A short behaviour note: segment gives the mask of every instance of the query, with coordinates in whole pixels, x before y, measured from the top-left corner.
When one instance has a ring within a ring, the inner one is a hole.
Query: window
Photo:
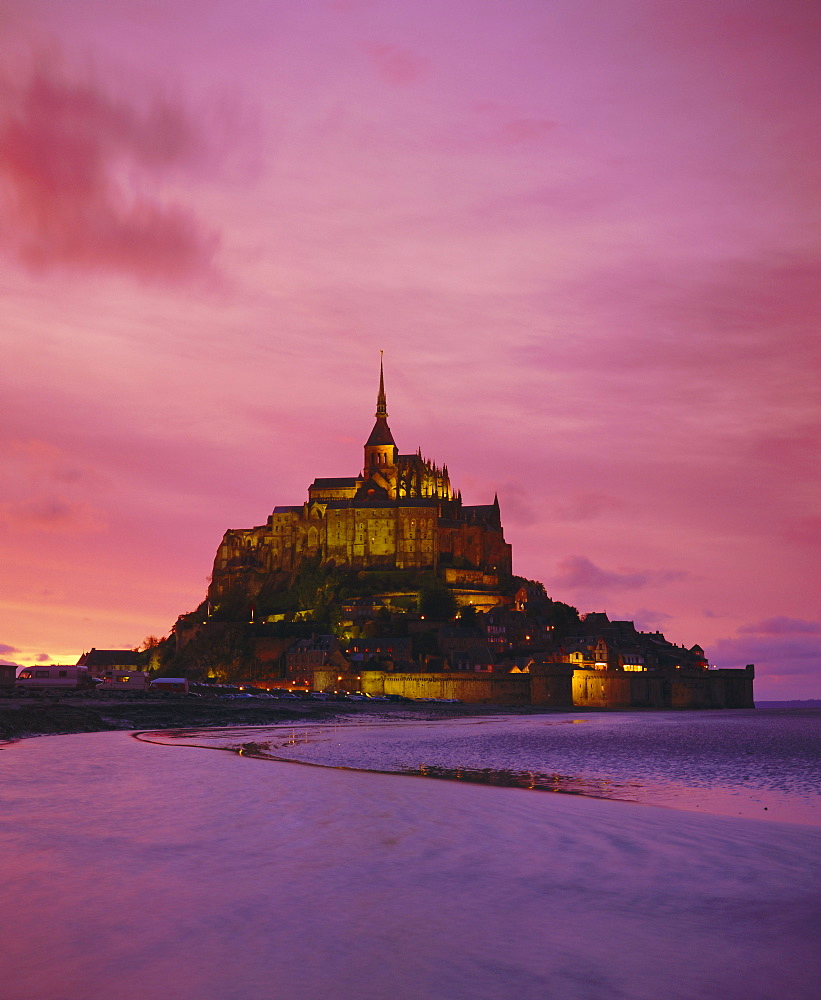
[[[49,678],[50,674],[48,670],[37,670],[33,673],[35,678]]]
[[[58,677],[66,677],[69,675],[68,674],[66,670],[60,670],[58,673]]]

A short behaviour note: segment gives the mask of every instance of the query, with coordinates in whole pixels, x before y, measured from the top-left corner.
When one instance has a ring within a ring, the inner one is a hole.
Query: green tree
[[[445,585],[437,582],[426,583],[419,592],[418,606],[420,614],[427,619],[438,620],[448,620],[454,618],[456,611],[456,602],[453,594]]]
[[[559,601],[551,601],[546,611],[543,615],[548,624],[552,625],[557,630],[570,628],[579,624],[579,609]]]

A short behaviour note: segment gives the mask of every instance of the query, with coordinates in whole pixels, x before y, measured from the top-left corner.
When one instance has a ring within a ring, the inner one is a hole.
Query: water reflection
[[[520,771],[500,768],[454,768],[435,765],[420,765],[414,768],[410,767],[397,769],[396,774],[419,775],[430,778],[533,790],[637,801],[636,796],[629,790],[641,787],[636,785],[619,783],[606,779],[595,779],[555,773],[542,773],[529,770]]]
[[[516,717],[476,717],[468,719],[351,722],[345,719],[323,724],[166,731],[141,735],[151,742],[214,748],[254,758],[369,772],[387,773],[611,799],[704,812],[821,825],[821,771],[818,748],[821,738],[821,711],[634,713]]]
[[[299,760],[286,752],[292,748],[328,742],[328,734],[317,728],[306,728],[276,739],[237,741],[237,736],[245,736],[246,730],[181,730],[138,733],[138,739],[148,742],[215,748],[257,759],[387,773],[522,789],[638,801],[636,791],[642,786],[634,783],[620,783],[607,778],[593,778],[555,773],[487,767],[482,768],[452,767],[429,764],[414,766],[395,766],[385,770],[377,768],[324,763],[319,761]],[[575,722],[587,720],[569,720]]]

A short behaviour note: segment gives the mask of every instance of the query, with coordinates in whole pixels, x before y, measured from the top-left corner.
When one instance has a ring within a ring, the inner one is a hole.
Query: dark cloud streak
[[[200,222],[192,208],[160,196],[159,183],[178,174],[185,178],[207,157],[204,139],[185,108],[166,97],[156,96],[143,107],[114,96],[99,82],[70,80],[54,69],[39,69],[11,91],[7,88],[0,110],[0,205],[5,221],[4,243],[31,271],[40,272],[57,267],[120,271],[151,281],[176,282],[210,271],[219,238]]]
[[[587,558],[582,556],[569,556],[558,563],[558,572],[553,579],[554,584],[571,590],[603,592],[603,591],[639,589],[652,584],[657,585],[685,578],[686,574],[680,571],[664,571],[636,570],[610,571],[597,566]]]

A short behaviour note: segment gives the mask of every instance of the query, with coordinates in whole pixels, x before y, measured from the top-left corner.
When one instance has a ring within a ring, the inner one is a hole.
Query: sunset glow
[[[516,573],[543,581],[550,596],[704,648],[710,663],[727,668],[755,662],[757,699],[821,698],[818,526],[818,90],[819,12],[803,0],[758,0],[490,2],[373,0],[197,0],[10,0],[0,11],[0,260],[4,400],[0,449],[0,662],[74,662],[85,649],[135,647],[149,633],[161,635],[203,599],[216,547],[226,528],[262,524],[275,504],[301,504],[314,476],[355,476],[371,424],[382,349],[392,428],[399,449],[446,463],[467,504],[499,501]]]

